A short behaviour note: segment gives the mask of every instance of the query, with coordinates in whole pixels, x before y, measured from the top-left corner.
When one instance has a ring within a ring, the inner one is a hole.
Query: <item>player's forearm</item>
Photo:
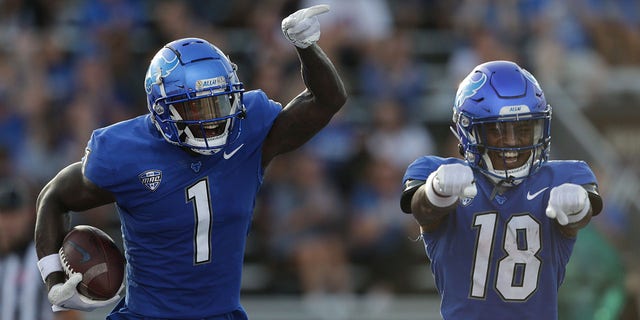
[[[586,216],[582,219],[581,220],[574,223],[571,223],[564,226],[560,226],[560,229],[563,234],[568,237],[576,237],[580,229],[584,228],[590,221],[592,217],[592,209],[590,209]]]
[[[38,198],[37,203],[37,217],[35,231],[35,242],[38,258],[42,258],[51,254],[57,253],[59,249],[65,234],[65,229],[69,218],[68,211],[57,198],[51,182],[43,189]]]
[[[307,88],[312,94],[317,103],[326,108],[330,108],[337,112],[346,102],[347,96],[345,87],[333,64],[323,51],[316,43],[304,49],[296,48],[301,62],[302,70],[302,77]]]
[[[417,189],[412,198],[411,205],[412,214],[423,230],[427,232],[431,231],[437,227],[444,217],[450,213],[454,209],[457,204],[457,202],[450,206],[442,208],[434,205],[429,200],[425,192],[426,184],[424,184]]]
[[[42,258],[56,254],[61,246],[65,234],[65,230],[69,217],[67,210],[56,199],[53,183],[49,183],[41,192],[37,200],[37,217],[35,229],[35,245],[38,258],[40,261],[47,260]],[[46,273],[51,272],[44,279],[48,291],[54,284],[65,282],[65,275],[59,267],[51,269],[53,264],[49,263],[44,263],[51,265],[47,267],[42,266],[42,270],[52,269]],[[49,261],[52,257],[48,257]],[[57,258],[52,259],[57,260]]]

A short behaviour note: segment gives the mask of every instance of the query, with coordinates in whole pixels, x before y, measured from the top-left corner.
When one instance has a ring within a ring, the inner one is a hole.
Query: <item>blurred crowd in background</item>
[[[248,242],[244,288],[246,294],[300,294],[310,299],[326,294],[367,295],[378,297],[370,308],[384,308],[384,297],[408,293],[436,293],[415,220],[400,211],[401,178],[407,165],[420,155],[458,156],[456,142],[449,129],[453,99],[457,85],[475,65],[490,60],[503,59],[517,61],[537,76],[554,110],[552,158],[587,160],[597,173],[606,207],[586,234],[595,233],[606,257],[600,259],[591,248],[576,251],[563,290],[583,293],[577,301],[566,300],[570,306],[579,302],[594,312],[618,314],[632,307],[640,295],[639,206],[638,192],[640,115],[640,2],[636,0],[329,0],[197,1],[91,0],[1,0],[0,5],[0,175],[28,182],[35,195],[61,168],[82,158],[91,130],[148,112],[142,83],[150,59],[163,44],[182,37],[203,37],[220,47],[239,67],[239,76],[247,89],[262,89],[272,99],[285,104],[304,88],[295,49],[281,36],[280,19],[299,8],[321,3],[331,4],[331,11],[319,17],[323,32],[319,44],[332,59],[348,87],[349,101],[328,127],[302,149],[276,159],[266,173]],[[89,215],[74,215],[73,223],[95,225],[119,239],[119,221],[113,205],[98,208]]]

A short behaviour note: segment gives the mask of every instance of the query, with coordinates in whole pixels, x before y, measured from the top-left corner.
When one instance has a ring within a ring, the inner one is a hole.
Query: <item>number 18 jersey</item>
[[[492,195],[495,185],[481,173],[474,171],[478,194],[472,199],[461,199],[454,211],[449,214],[436,231],[423,233],[423,239],[437,288],[442,298],[441,313],[444,319],[557,319],[557,306],[558,290],[564,278],[565,267],[569,260],[575,239],[564,236],[560,231],[556,221],[546,217],[545,211],[551,189],[566,182],[580,185],[597,183],[595,177],[585,162],[578,161],[548,161],[536,172],[518,185],[507,189],[503,194]],[[463,163],[461,159],[427,156],[417,160],[407,168],[404,180],[424,180],[443,163]]]

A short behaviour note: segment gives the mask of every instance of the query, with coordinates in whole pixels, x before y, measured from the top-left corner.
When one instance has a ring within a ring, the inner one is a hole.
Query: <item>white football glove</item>
[[[103,300],[93,300],[80,294],[77,290],[77,286],[82,280],[82,274],[78,273],[73,273],[66,282],[54,285],[48,292],[48,298],[54,312],[72,309],[87,311],[93,311],[94,309],[108,306],[120,300],[121,297],[119,293],[110,299],[102,301]]]
[[[329,5],[318,5],[299,10],[282,20],[281,27],[285,37],[297,47],[302,48],[306,48],[319,40],[321,32],[320,29],[320,25],[317,16],[318,15],[329,11]]]
[[[580,185],[570,183],[566,183],[559,186],[552,188],[550,192],[549,202],[546,210],[546,214],[549,218],[557,220],[559,224],[564,226],[568,224],[577,222],[583,219],[587,214],[591,207],[587,191]]]
[[[447,207],[454,204],[460,197],[469,198],[475,197],[477,193],[472,169],[467,165],[457,163],[453,164],[443,164],[435,171],[430,174],[426,182],[425,191],[430,202],[437,207]]]

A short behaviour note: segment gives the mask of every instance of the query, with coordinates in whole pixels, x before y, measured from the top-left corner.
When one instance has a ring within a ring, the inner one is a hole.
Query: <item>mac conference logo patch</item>
[[[158,187],[161,182],[162,178],[162,172],[159,170],[147,170],[139,175],[139,178],[142,184],[146,186],[150,191],[155,191]]]
[[[462,197],[460,200],[461,205],[464,207],[468,206],[470,205],[474,198],[472,198]]]

